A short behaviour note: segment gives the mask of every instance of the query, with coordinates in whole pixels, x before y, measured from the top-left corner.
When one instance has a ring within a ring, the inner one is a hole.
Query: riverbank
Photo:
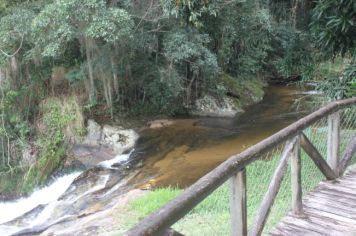
[[[12,225],[28,233],[41,229],[46,231],[56,227],[58,219],[65,219],[63,225],[79,226],[74,222],[85,222],[85,218],[92,219],[91,216],[114,207],[117,198],[124,195],[134,189],[151,190],[173,186],[180,189],[184,189],[206,173],[228,158],[232,154],[238,153],[294,121],[310,109],[309,104],[294,106],[295,100],[305,96],[304,92],[294,87],[269,87],[263,101],[247,108],[245,113],[233,119],[204,117],[184,119],[176,119],[160,128],[146,128],[139,131],[139,138],[136,143],[135,150],[117,158],[118,163],[111,162],[110,166],[96,166],[85,171],[71,183],[66,192],[55,201],[43,206],[34,209],[6,225],[7,229]],[[98,225],[87,229],[91,232],[102,226]],[[36,227],[32,223],[36,218]],[[46,212],[46,217],[42,218],[44,212]],[[128,209],[123,209],[119,212],[124,212]]]
[[[173,228],[184,235],[209,235],[213,234],[224,235],[230,235],[229,190],[229,184],[226,183],[209,196],[181,220],[174,225]],[[160,188],[147,192],[125,205],[116,216],[121,225],[111,234],[117,236],[122,234],[135,225],[146,216],[152,213],[165,204],[180,194],[184,190],[174,187],[169,187],[165,188]],[[247,182],[248,216],[247,214],[248,226],[250,227],[266,191],[268,188],[270,180],[279,161],[280,154],[281,150],[278,150],[266,156],[267,160],[260,160],[247,167]],[[272,209],[272,213],[267,222],[266,227],[266,232],[271,229],[290,208],[291,197],[290,193],[291,183],[290,170],[288,170],[283,181],[277,198]],[[303,165],[302,172],[302,176],[308,176],[308,179],[303,179],[302,185],[303,191],[308,192],[318,183],[323,179],[322,174],[316,170],[315,166],[311,159],[303,152],[302,159]],[[278,209],[278,211],[273,211],[273,209]]]

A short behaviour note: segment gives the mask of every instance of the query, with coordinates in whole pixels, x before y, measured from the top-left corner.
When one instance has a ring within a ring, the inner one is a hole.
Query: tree
[[[172,32],[165,37],[164,42],[165,55],[170,63],[176,65],[177,70],[186,72],[185,73],[186,82],[184,83],[186,86],[186,106],[191,102],[191,94],[193,83],[197,81],[200,78],[204,78],[209,79],[209,77],[214,77],[219,72],[219,68],[216,57],[207,47],[210,40],[209,36],[206,34],[201,34],[197,32],[187,32],[183,30],[179,30]]]
[[[43,56],[58,57],[62,55],[69,43],[74,40],[78,40],[85,55],[88,70],[90,90],[89,95],[90,102],[95,100],[95,81],[92,61],[95,53],[94,49],[98,44],[112,44],[125,37],[129,37],[133,24],[130,15],[123,9],[107,7],[104,0],[56,0],[51,4],[47,5],[35,19],[32,26],[36,41],[41,47]]]
[[[333,58],[339,54],[343,57],[347,56],[351,56],[351,62],[339,76],[338,78],[327,78],[318,88],[322,90],[329,96],[333,98],[338,99],[346,97],[355,96],[356,94],[356,39],[355,41],[356,29],[355,23],[356,15],[356,11],[355,2],[352,0],[319,0],[313,11],[311,29],[318,45],[327,58]]]

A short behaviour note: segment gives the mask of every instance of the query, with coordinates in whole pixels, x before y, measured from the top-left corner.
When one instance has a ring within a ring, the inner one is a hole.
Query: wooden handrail
[[[264,226],[279,190],[285,174],[291,154],[296,147],[298,143],[298,138],[296,137],[291,140],[288,140],[283,151],[282,155],[268,188],[267,192],[264,197],[262,201],[261,205],[256,216],[255,222],[252,226],[251,230],[248,235],[251,236],[256,236],[261,234],[263,230]]]
[[[201,178],[194,184],[188,188],[176,198],[152,214],[148,216],[133,228],[126,232],[125,235],[131,236],[150,235],[158,235],[163,233],[168,228],[188,213],[192,209],[228,179],[267,152],[278,145],[299,134],[306,128],[315,122],[343,108],[356,104],[356,97],[354,97],[349,99],[333,102],[316,111],[292,124],[255,145],[236,155],[232,156],[206,175]]]

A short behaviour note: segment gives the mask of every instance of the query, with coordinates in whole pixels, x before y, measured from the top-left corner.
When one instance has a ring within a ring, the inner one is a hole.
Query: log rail
[[[231,231],[232,235],[261,235],[266,221],[279,189],[288,165],[289,159],[291,164],[291,176],[292,210],[293,214],[303,215],[302,203],[300,150],[302,147],[325,177],[329,180],[335,179],[344,172],[356,150],[356,136],[352,138],[340,160],[338,156],[339,148],[340,126],[340,111],[346,108],[356,106],[356,97],[352,98],[333,102],[308,115],[255,145],[238,154],[232,156],[213,170],[201,178],[176,198],[162,207],[154,213],[148,216],[131,229],[124,234],[128,236],[151,235],[182,235],[170,229],[171,226],[191,211],[197,205],[224,183],[230,179],[231,188],[230,195],[230,206],[232,227]],[[246,186],[246,166],[257,160],[266,153],[286,141],[280,160],[275,171],[268,189],[263,199],[256,218],[249,232],[247,231]],[[303,129],[328,116],[328,139],[327,162],[310,141],[303,133]]]

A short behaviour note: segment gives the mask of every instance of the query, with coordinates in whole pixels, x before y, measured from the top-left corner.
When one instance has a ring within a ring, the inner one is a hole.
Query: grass
[[[186,216],[174,225],[173,228],[182,233],[188,235],[228,235],[230,231],[229,194],[229,184],[225,183],[212,194],[196,207]],[[279,159],[279,152],[271,154],[269,161],[265,160],[258,161],[247,167],[247,197],[248,221],[250,227],[256,212],[268,187],[271,178]],[[163,205],[177,196],[182,190],[175,188],[163,188],[154,190],[131,202],[125,209],[125,219],[122,226],[121,233],[133,226],[139,221],[156,210]],[[289,210],[291,197],[290,192],[290,169],[286,174],[279,193],[266,226],[267,230],[272,228],[279,220]],[[313,164],[305,155],[302,156],[303,166],[302,175],[307,177],[307,181],[303,181],[303,189],[307,190],[311,189],[323,178],[316,169],[313,172]],[[314,174],[306,174],[311,170]]]
[[[181,191],[180,189],[176,188],[169,187],[167,188],[162,188],[154,190],[149,192],[143,196],[135,200],[130,204],[130,208],[129,209],[136,212],[139,212],[142,217],[148,215],[152,213],[160,207],[177,196]]]

